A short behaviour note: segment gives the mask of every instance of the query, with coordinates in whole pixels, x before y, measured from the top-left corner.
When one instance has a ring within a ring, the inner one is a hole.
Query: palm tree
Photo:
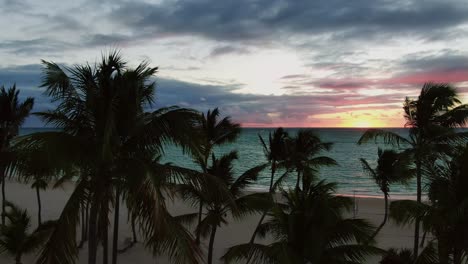
[[[46,151],[53,164],[68,164],[86,173],[79,173],[74,191],[65,205],[54,229],[39,256],[38,263],[58,262],[63,263],[74,263],[77,254],[76,237],[76,227],[80,219],[80,209],[89,202],[90,210],[88,224],[88,264],[95,264],[97,260],[98,243],[103,244],[104,258],[107,258],[107,244],[105,239],[108,226],[108,215],[113,199],[115,189],[121,187],[122,178],[134,178],[122,192],[133,216],[135,215],[145,240],[146,247],[156,254],[167,253],[173,261],[188,263],[197,263],[199,259],[199,252],[193,244],[192,237],[167,211],[161,185],[164,181],[158,179],[176,178],[181,181],[203,187],[208,179],[195,174],[188,177],[178,174],[166,175],[165,171],[154,171],[154,167],[149,165],[148,152],[152,155],[163,152],[164,145],[171,143],[188,149],[194,149],[195,141],[190,133],[199,123],[199,114],[192,110],[175,107],[168,107],[149,112],[142,110],[153,104],[155,83],[151,79],[157,70],[144,62],[133,69],[128,68],[117,51],[103,57],[101,62],[94,67],[87,65],[78,65],[71,68],[63,68],[54,63],[44,61],[44,77],[42,86],[46,88],[46,92],[57,105],[55,110],[37,114],[48,123],[56,126],[61,131],[41,132],[26,136],[18,143],[24,147],[38,148]],[[134,154],[139,151],[143,152],[143,157]],[[117,164],[129,164],[124,168]]]
[[[467,133],[456,133],[453,128],[462,126],[466,123],[468,116],[468,105],[461,105],[457,92],[453,87],[447,84],[427,83],[422,87],[420,95],[417,99],[406,98],[403,108],[405,113],[404,117],[406,121],[405,127],[409,127],[409,137],[406,138],[392,132],[379,129],[369,129],[359,138],[358,145],[375,139],[382,138],[385,143],[406,147],[413,157],[416,170],[417,194],[417,202],[421,203],[422,191],[422,181],[424,166],[433,163],[434,159],[433,155],[438,152],[446,151],[447,143],[452,143],[467,138]],[[413,255],[417,257],[419,248],[419,236],[420,222],[417,218],[415,222],[414,251]]]
[[[374,179],[374,180],[384,195],[384,217],[382,222],[375,232],[374,237],[381,230],[386,223],[388,218],[388,200],[390,189],[390,185],[394,183],[404,183],[411,178],[413,173],[410,160],[404,154],[406,153],[398,153],[394,150],[383,150],[379,148],[378,151],[378,159],[376,168],[372,168],[366,160],[362,158],[360,159],[363,169],[367,175]]]
[[[0,89],[0,156],[1,154],[0,163],[0,178],[2,186],[2,225],[5,225],[5,218],[6,198],[5,189],[6,171],[11,159],[10,146],[11,140],[19,134],[19,129],[29,115],[34,105],[34,99],[30,97],[26,98],[23,102],[20,102],[19,95],[19,90],[16,89],[16,85],[14,85],[7,90],[3,85]]]
[[[280,162],[286,160],[286,146],[285,142],[288,137],[288,134],[283,128],[279,127],[273,133],[269,133],[268,144],[266,142],[259,134],[259,138],[262,145],[265,156],[270,165],[270,173],[271,171],[270,180],[270,184],[269,188],[270,192],[274,191],[274,180],[277,169]]]
[[[333,144],[329,142],[323,142],[318,135],[316,135],[312,129],[300,129],[296,136],[286,140],[287,157],[285,163],[286,166],[295,170],[297,174],[296,179],[296,189],[300,189],[302,184],[302,188],[308,188],[316,175],[320,167],[327,166],[334,166],[338,163],[333,159],[326,156],[321,156],[322,152],[330,150]],[[280,182],[287,176],[287,174],[277,180]]]
[[[215,146],[219,146],[228,143],[234,142],[238,137],[240,135],[241,129],[239,124],[232,122],[231,117],[225,117],[219,120],[220,112],[218,108],[207,111],[206,116],[203,112],[201,115],[201,123],[197,130],[199,134],[199,142],[198,151],[193,154],[193,157],[195,161],[200,167],[202,173],[207,173],[209,165],[208,162]],[[198,224],[201,224],[203,209],[203,201],[199,200],[199,209]],[[200,239],[200,235],[197,231],[196,236],[196,242],[199,243]]]
[[[40,191],[46,189],[54,176],[58,179],[56,186],[60,185],[64,178],[69,175],[70,168],[60,167],[59,169],[59,165],[54,165],[45,151],[41,151],[40,149],[28,147],[29,148],[24,148],[19,144],[16,143],[12,145],[11,149],[14,154],[14,160],[11,165],[11,172],[13,172],[17,179],[25,183],[31,183],[31,187],[36,191],[36,195],[38,206],[38,213],[37,217],[39,226],[42,222],[42,207]],[[67,175],[60,175],[61,172],[67,172]]]
[[[8,223],[0,227],[0,254],[5,252],[14,257],[16,264],[21,264],[21,259],[23,254],[33,252],[40,247],[49,234],[50,228],[53,224],[52,222],[45,223],[36,229],[33,233],[29,233],[31,222],[31,220],[26,211],[27,210],[22,210],[12,204],[7,202],[7,208],[10,208],[6,213],[6,218],[8,219]]]
[[[265,140],[259,133],[259,138],[262,145],[263,149],[266,159],[270,165],[270,181],[269,192],[271,196],[273,196],[276,188],[275,184],[275,176],[278,168],[282,162],[286,160],[286,141],[288,137],[288,134],[283,128],[279,127],[273,133],[269,132],[268,145]],[[259,227],[263,222],[270,208],[267,208],[262,215],[252,236],[249,243],[253,244],[255,240]],[[284,175],[285,175],[289,172],[287,169]],[[248,264],[250,262],[250,258],[247,261]]]
[[[252,263],[314,263],[318,264],[349,263],[363,263],[366,256],[382,252],[378,249],[368,244],[361,244],[370,240],[374,229],[368,222],[362,219],[347,219],[342,215],[351,209],[352,201],[349,197],[334,196],[335,184],[320,181],[302,189],[295,189],[288,192],[284,191],[283,196],[285,203],[277,203],[271,211],[269,220],[261,225],[259,235],[270,234],[274,241],[270,244],[252,244],[248,243],[231,247],[223,257],[227,264],[248,258],[253,253]]]
[[[434,164],[426,174],[430,175],[429,192],[428,194],[429,200],[428,204],[407,200],[392,202],[390,209],[390,217],[400,224],[409,224],[421,218],[424,232],[429,233],[434,235],[437,243],[438,263],[443,264],[451,263],[456,264],[466,263],[466,256],[468,256],[468,228],[466,224],[468,221],[468,195],[465,190],[468,186],[468,145],[454,151],[452,159],[445,164]]]
[[[41,215],[42,213],[42,207],[40,194],[40,190],[46,190],[48,186],[48,183],[46,179],[37,177],[39,178],[35,178],[34,181],[31,186],[36,191],[36,195],[38,206],[38,225],[41,225],[42,221]]]
[[[203,237],[209,236],[208,255],[207,264],[213,263],[213,249],[217,228],[228,223],[227,215],[231,213],[234,218],[239,219],[247,214],[258,212],[264,209],[265,204],[268,202],[264,194],[244,194],[244,189],[248,187],[256,181],[259,174],[267,165],[260,165],[248,170],[237,178],[235,177],[232,162],[238,158],[237,152],[233,151],[224,155],[220,158],[216,158],[212,153],[212,161],[210,166],[207,170],[208,173],[220,179],[220,183],[226,185],[230,195],[223,197],[210,192],[196,192],[191,190],[192,186],[178,186],[182,193],[187,194],[186,198],[194,200],[202,200],[206,207],[207,211],[202,220],[197,226],[196,231]],[[197,217],[198,213],[183,215],[179,217],[182,223],[189,223]]]

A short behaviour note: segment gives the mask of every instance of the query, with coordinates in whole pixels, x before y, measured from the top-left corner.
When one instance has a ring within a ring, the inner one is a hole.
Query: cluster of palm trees
[[[468,173],[466,165],[468,158],[468,132],[455,129],[466,125],[468,118],[468,105],[461,104],[456,91],[452,86],[445,84],[426,83],[423,87],[419,96],[414,99],[407,98],[404,103],[404,108],[406,122],[405,127],[409,128],[409,137],[404,137],[395,133],[379,129],[369,129],[362,136],[358,143],[362,144],[371,140],[381,140],[385,143],[390,144],[398,150],[379,150],[378,161],[376,168],[371,168],[367,161],[361,160],[364,170],[375,179],[385,196],[385,216],[379,230],[386,224],[388,205],[387,199],[390,185],[394,182],[405,182],[409,179],[415,177],[417,190],[416,201],[406,200],[392,202],[390,206],[390,217],[399,224],[407,224],[414,223],[414,243],[413,252],[392,250],[388,258],[402,259],[400,263],[439,263],[446,264],[450,263],[459,264],[468,262],[468,194],[462,190],[468,186]],[[428,233],[435,237],[425,245],[425,241]],[[427,201],[423,202],[423,191],[428,194]],[[423,232],[421,241],[421,227]],[[381,262],[388,263],[388,259]],[[422,252],[418,251],[423,248]]]
[[[19,128],[32,109],[33,98],[19,102],[17,88],[0,89],[0,175],[2,182],[2,221],[0,229],[0,251],[9,252],[19,264],[23,253],[38,251],[37,263],[75,263],[80,247],[88,246],[88,264],[97,264],[99,254],[104,264],[118,262],[119,252],[130,249],[139,239],[154,256],[167,255],[173,263],[212,263],[217,230],[233,219],[238,220],[249,214],[257,214],[261,216],[250,240],[227,249],[221,260],[227,263],[363,263],[368,255],[383,254],[382,264],[397,259],[402,263],[463,263],[467,262],[468,236],[468,196],[465,192],[468,182],[467,168],[468,147],[460,144],[468,135],[452,128],[466,124],[468,107],[460,104],[454,89],[448,85],[428,84],[424,86],[418,99],[405,101],[404,108],[410,134],[408,138],[384,130],[372,129],[365,132],[358,143],[380,138],[396,148],[378,151],[378,160],[375,169],[367,160],[361,160],[364,169],[378,184],[385,197],[385,215],[382,223],[377,229],[364,219],[348,218],[346,213],[354,206],[350,198],[335,195],[336,185],[317,178],[320,167],[337,165],[336,161],[326,155],[333,145],[323,141],[310,129],[303,129],[291,136],[282,128],[275,129],[267,139],[258,136],[265,153],[265,162],[238,175],[234,172],[233,163],[238,157],[235,149],[220,156],[215,148],[235,141],[240,136],[240,125],[221,115],[217,108],[202,114],[194,110],[172,106],[154,110],[155,84],[153,77],[158,70],[144,62],[133,68],[129,68],[118,52],[110,52],[96,66],[84,65],[65,67],[43,60],[43,87],[57,108],[45,112],[33,113],[58,130],[17,137]],[[415,223],[415,252],[391,250],[388,254],[375,246],[375,238],[387,222],[388,216],[400,224]],[[30,233],[30,216],[5,198],[5,179],[13,177],[35,188],[38,204],[37,228]],[[76,184],[58,219],[42,221],[40,191],[50,187],[56,187],[70,180]],[[405,182],[417,178],[417,201],[398,201],[387,205],[391,184]],[[160,161],[168,144],[177,146],[193,158],[199,169],[189,169]],[[133,235],[132,241],[125,249],[119,249],[119,218],[121,206],[127,207],[128,219]],[[174,197],[191,204],[197,212],[181,215],[170,215],[166,200]],[[268,169],[270,173],[269,190],[264,193],[248,193],[247,188],[255,183],[260,172]],[[419,254],[420,222],[423,229],[423,241],[430,232],[434,237]],[[422,202],[423,182],[428,182],[428,203]],[[269,238],[270,244],[259,243],[256,238]],[[207,242],[207,255],[203,253],[203,242]]]

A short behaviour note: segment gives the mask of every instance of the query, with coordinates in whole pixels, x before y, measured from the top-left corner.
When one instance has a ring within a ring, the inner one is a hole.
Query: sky
[[[457,88],[464,102],[468,102],[468,0],[242,0],[146,1],[108,0],[96,1],[78,0],[72,1],[0,0],[0,85],[9,86],[16,82],[22,97],[31,96],[36,98],[35,112],[54,108],[39,86],[41,79],[41,59],[67,65],[97,62],[102,53],[118,48],[131,67],[145,60],[158,67],[156,107],[175,105],[204,111],[218,106],[223,115],[228,115],[246,127],[403,127],[402,104],[406,96],[416,97],[424,82],[449,82]],[[42,122],[34,116],[26,121],[25,126],[43,126]]]

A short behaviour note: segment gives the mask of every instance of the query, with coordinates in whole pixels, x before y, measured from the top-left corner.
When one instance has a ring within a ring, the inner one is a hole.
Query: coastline
[[[357,192],[353,193],[345,192],[337,192],[335,195],[348,197],[357,198],[382,199],[384,199],[383,193],[382,195],[374,194],[365,194],[365,192]],[[412,195],[413,194],[394,194],[390,193],[389,198],[389,200],[416,200],[416,194]],[[263,193],[268,192],[268,188],[258,187],[249,187],[251,188],[246,188],[248,192],[256,192]],[[423,195],[422,199],[424,200],[428,197]]]
[[[218,260],[225,252],[226,248],[249,241],[251,235],[261,215],[250,215],[239,221],[230,218],[228,226],[222,226],[216,236],[214,258],[217,260],[213,263],[222,263]],[[8,181],[7,184],[6,194],[8,199],[14,202],[23,209],[27,209],[32,221],[31,226],[31,231],[37,226],[37,203],[34,190],[28,185],[21,184],[13,181]],[[73,190],[74,185],[73,182],[67,182],[61,187],[54,189],[50,189],[41,193],[43,213],[42,216],[43,220],[52,220],[58,217],[65,203]],[[401,247],[411,248],[413,241],[412,235],[413,231],[412,227],[403,227],[395,225],[391,220],[382,230],[380,234],[377,236],[378,246],[384,249],[391,247],[403,248]],[[357,207],[355,212],[348,212],[348,217],[365,218],[376,226],[382,221],[383,213],[383,199],[376,197],[368,197],[354,196]],[[124,253],[119,256],[119,263],[149,263],[154,262],[154,257],[146,250],[142,244],[138,243],[135,247]],[[123,248],[125,240],[131,237],[131,229],[127,222],[127,208],[122,204],[120,214],[119,239],[119,245]],[[167,199],[168,210],[174,215],[178,215],[196,212],[197,208],[192,207],[178,199],[171,200]],[[78,263],[82,264],[86,263],[87,246],[80,250]],[[33,263],[35,258],[36,254],[31,254],[24,257],[24,263]],[[5,255],[0,255],[0,263],[8,263],[11,259]],[[159,257],[157,263],[169,263],[166,257]],[[376,263],[379,258],[369,258],[368,263]],[[207,246],[207,242],[205,240],[201,250],[206,250]],[[259,243],[266,243],[268,240],[258,240]],[[109,219],[113,218],[112,212]]]

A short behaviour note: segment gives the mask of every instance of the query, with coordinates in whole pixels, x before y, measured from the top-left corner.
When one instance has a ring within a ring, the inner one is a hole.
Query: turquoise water
[[[371,196],[380,195],[380,192],[373,180],[363,173],[361,164],[359,158],[365,158],[374,167],[376,163],[377,151],[378,146],[385,148],[385,145],[377,145],[373,143],[362,145],[356,145],[358,141],[365,129],[353,128],[312,128],[324,141],[334,143],[330,152],[324,154],[334,159],[338,162],[339,166],[324,168],[320,171],[319,178],[338,183],[338,192],[345,194],[369,195]],[[229,152],[234,149],[238,151],[239,159],[235,165],[235,172],[239,175],[248,169],[265,162],[265,159],[262,147],[258,137],[259,134],[266,138],[268,137],[268,133],[274,130],[269,128],[244,128],[242,134],[235,143],[221,147],[215,150],[218,154]],[[166,149],[165,161],[170,161],[176,164],[187,167],[195,168],[193,162],[180,151],[172,147]],[[406,196],[412,196],[416,194],[415,183],[410,183],[408,186],[398,185],[391,186],[391,195]],[[260,176],[255,187],[265,189],[269,186],[269,171],[265,170]],[[395,128],[390,130],[404,136],[408,133],[406,129],[401,129]],[[285,129],[290,135],[294,135],[299,129]],[[292,174],[289,182],[291,186],[294,186],[294,177]]]
[[[326,154],[337,161],[339,166],[328,168],[323,168],[320,173],[320,178],[338,183],[338,192],[344,194],[373,195],[380,195],[379,189],[375,184],[373,180],[364,174],[359,159],[364,158],[373,166],[375,165],[378,145],[371,143],[359,146],[356,143],[365,129],[353,128],[313,128],[314,131],[325,141],[334,143],[332,150]],[[266,162],[261,145],[258,138],[259,134],[266,138],[273,129],[267,128],[244,128],[242,133],[235,143],[223,146],[214,151],[218,154],[225,153],[233,150],[237,150],[239,155],[239,159],[235,164],[235,172],[239,175],[246,170],[262,163]],[[189,168],[197,168],[188,156],[184,155],[181,150],[173,146],[167,146],[165,149],[164,162],[171,162],[176,165],[183,166]],[[397,185],[391,185],[391,195],[398,196],[412,196],[416,194],[415,183],[411,183],[407,186]],[[255,188],[259,188],[266,189],[269,184],[269,173],[266,169],[260,176]],[[42,131],[46,131],[51,129],[39,128],[25,128],[20,131],[21,134],[27,134]],[[387,129],[404,136],[407,135],[407,129],[395,128]],[[290,135],[294,135],[298,129],[286,129]],[[294,180],[292,175],[290,181],[291,187]],[[385,147],[383,144],[379,147]]]

